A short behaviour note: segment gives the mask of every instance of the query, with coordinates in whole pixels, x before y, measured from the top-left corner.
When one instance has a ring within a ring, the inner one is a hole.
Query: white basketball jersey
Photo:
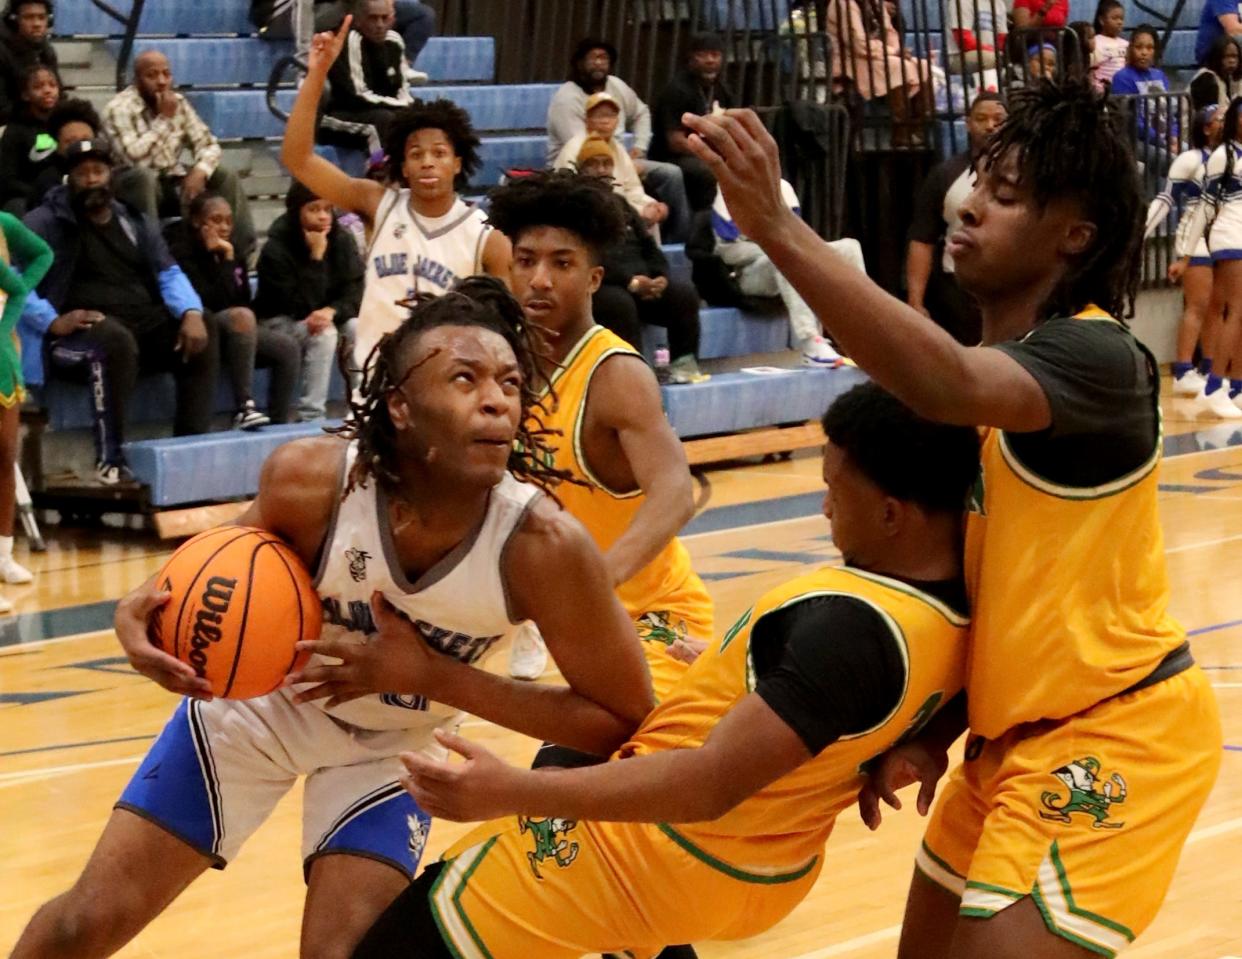
[[[410,190],[388,190],[379,205],[366,259],[365,288],[357,325],[355,359],[360,367],[382,335],[395,329],[408,316],[408,309],[396,304],[420,292],[438,296],[448,291],[456,279],[482,272],[483,250],[491,230],[482,211],[457,198],[448,213],[436,219],[416,214],[410,204]]]
[[[370,606],[372,592],[378,590],[413,623],[424,641],[439,653],[472,665],[513,627],[500,565],[505,546],[540,493],[535,486],[518,481],[507,473],[490,493],[486,515],[475,531],[414,583],[408,581],[398,559],[389,520],[388,499],[374,479],[339,502],[327,535],[315,582],[324,609],[323,638],[364,642],[376,632]],[[326,710],[334,717],[361,728],[374,730],[426,728],[428,737],[433,728],[459,719],[458,710],[418,696],[391,693],[360,698]],[[341,486],[356,456],[356,444],[349,444]]]

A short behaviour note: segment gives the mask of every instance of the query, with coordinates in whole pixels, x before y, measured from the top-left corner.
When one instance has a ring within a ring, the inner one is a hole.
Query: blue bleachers
[[[211,0],[199,3],[185,3],[178,0],[147,0],[139,33],[147,35],[255,34],[255,29],[249,18],[249,0]],[[56,6],[56,32],[60,35],[103,36],[121,36],[124,32],[123,25],[105,14],[87,0],[69,0]],[[123,14],[128,12],[129,4],[123,0],[112,4]]]
[[[265,85],[276,62],[294,50],[290,42],[270,42],[255,38],[195,38],[137,39],[134,44],[133,57],[151,49],[161,52],[168,57],[177,86],[235,86],[241,84]],[[434,83],[490,81],[494,77],[495,45],[491,37],[432,37],[419,56],[417,66],[429,74]],[[121,41],[108,41],[106,45],[114,57],[119,53]]]

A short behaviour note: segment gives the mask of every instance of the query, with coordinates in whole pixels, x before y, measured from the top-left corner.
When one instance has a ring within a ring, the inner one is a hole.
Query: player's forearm
[[[763,237],[754,238],[815,313],[841,347],[871,378],[922,416],[943,422],[972,422],[968,386],[971,381],[964,366],[968,352],[947,333],[911,307],[890,295],[828,246],[802,219],[788,210],[771,224]]]
[[[929,749],[946,752],[968,728],[966,692],[959,693],[938,711],[919,734],[918,739]]]
[[[693,515],[694,511],[692,487],[687,479],[654,487],[646,492],[646,499],[628,528],[613,544],[604,557],[614,587],[627,581],[652,561]]]
[[[915,309],[921,309],[924,305],[927,287],[933,264],[934,246],[918,241],[910,241],[906,263],[907,303]]]
[[[309,70],[298,93],[288,120],[280,159],[296,179],[305,175],[305,167],[312,158],[318,107],[326,80],[326,70]]]
[[[623,713],[615,712],[569,687],[536,684],[516,681],[454,661],[446,661],[426,693],[433,699],[534,738],[601,756],[608,756],[628,739],[651,706],[649,691],[636,697],[632,708]]]
[[[719,780],[704,749],[680,749],[629,758],[590,767],[563,770],[546,768],[516,776],[512,798],[515,814],[617,822],[700,822],[718,818],[743,799],[729,783]]]

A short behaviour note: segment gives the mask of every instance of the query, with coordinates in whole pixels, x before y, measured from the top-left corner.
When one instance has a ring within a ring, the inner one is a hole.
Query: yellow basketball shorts
[[[713,640],[714,606],[699,577],[692,573],[676,593],[663,599],[652,608],[633,614],[637,630],[650,671],[657,702],[663,701],[690,665],[668,654],[669,647],[678,639],[691,639],[710,644]]]
[[[443,937],[458,959],[575,959],[588,953],[624,953],[637,959],[650,959],[669,944],[744,938],[765,931],[789,913],[811,889],[822,863],[819,855],[797,870],[752,872],[713,857],[667,826],[651,824],[603,823],[509,817],[481,825],[447,851],[444,868],[430,891],[431,910]]]
[[[1024,897],[1032,896],[1051,932],[1102,956],[1115,956],[1152,922],[1168,890],[1182,848],[1216,778],[1223,746],[1216,699],[1203,672],[1196,666],[1146,689],[1112,698],[1068,719],[1024,725],[991,742],[975,736],[968,740],[965,761],[953,771],[933,813],[915,864],[925,876],[961,898],[960,915],[988,919]]]

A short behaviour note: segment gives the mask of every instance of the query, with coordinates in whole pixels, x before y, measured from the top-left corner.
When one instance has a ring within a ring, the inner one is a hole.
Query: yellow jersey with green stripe
[[[628,528],[646,499],[642,491],[620,492],[612,490],[592,472],[583,452],[582,435],[592,379],[602,363],[617,355],[641,357],[628,343],[602,326],[593,326],[570,352],[552,379],[555,403],[544,402],[539,415],[544,427],[560,431],[562,435],[552,440],[557,446],[553,466],[567,471],[584,484],[562,483],[555,492],[565,509],[583,524],[602,552],[606,552]],[[703,584],[693,570],[687,550],[678,538],[671,539],[653,560],[617,588],[616,593],[629,614],[636,620],[648,613],[683,606],[688,593],[698,604],[707,603],[710,617],[710,599]]]
[[[992,739],[1020,724],[1075,715],[1121,692],[1148,676],[1168,653],[1185,641],[1184,629],[1168,614],[1170,592],[1158,506],[1158,469],[1163,443],[1158,424],[1148,459],[1125,474],[1095,486],[1062,486],[1037,471],[1014,450],[1018,439],[995,427],[984,430],[980,472],[967,521],[966,571],[973,621],[967,687],[971,730]],[[1073,317],[1075,322],[1119,324],[1105,312],[1092,307]],[[1153,388],[1150,415],[1159,423],[1158,390]]]
[[[709,862],[747,864],[752,871],[772,876],[772,881],[787,881],[812,868],[840,812],[854,803],[861,785],[863,764],[921,729],[939,707],[958,693],[964,683],[967,618],[938,599],[897,580],[848,567],[819,569],[772,590],[738,620],[722,639],[702,654],[666,700],[656,707],[620,754],[626,756],[702,746],[725,713],[756,689],[754,631],[765,617],[811,599],[839,596],[861,601],[877,612],[896,642],[905,666],[905,683],[898,703],[870,729],[836,740],[804,764],[749,797],[724,816],[710,822],[661,827],[669,837]]]

